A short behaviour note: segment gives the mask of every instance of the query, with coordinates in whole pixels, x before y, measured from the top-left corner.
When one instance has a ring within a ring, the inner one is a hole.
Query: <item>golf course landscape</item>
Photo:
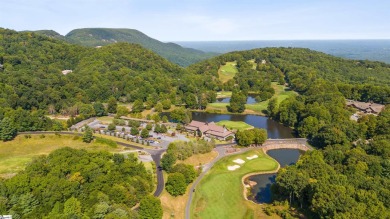
[[[227,62],[225,65],[221,66],[218,72],[219,76],[219,79],[224,83],[228,81],[233,78],[238,71],[236,67],[237,63],[236,61],[234,62]]]
[[[272,87],[274,88],[275,92],[275,93],[272,98],[276,98],[278,103],[280,103],[287,98],[298,94],[287,87],[283,85],[280,85],[276,82],[272,82]],[[264,101],[256,103],[246,104],[245,105],[246,109],[243,114],[250,114],[265,115],[264,111],[266,111],[268,106],[269,100]],[[215,102],[213,103],[209,103],[206,108],[207,113],[208,112],[219,113],[229,113],[226,107],[230,104],[228,103],[219,102]],[[219,92],[217,97],[220,98],[226,98],[231,96],[231,92]]]
[[[277,162],[266,154],[260,149],[254,149],[241,154],[234,155],[226,157],[217,162],[208,173],[200,182],[196,189],[195,195],[191,207],[191,218],[200,218],[204,219],[219,218],[235,218],[239,219],[244,218],[260,218],[267,217],[259,205],[245,199],[244,196],[244,187],[242,183],[242,178],[246,175],[252,173],[272,172],[277,170],[279,166]],[[236,170],[228,170],[228,167],[236,166]],[[247,159],[256,155],[259,157],[253,159]],[[236,162],[241,160],[241,165]]]

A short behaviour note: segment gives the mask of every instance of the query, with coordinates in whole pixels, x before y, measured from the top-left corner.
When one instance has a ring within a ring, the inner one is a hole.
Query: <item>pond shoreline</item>
[[[245,200],[250,201],[256,204],[263,205],[260,203],[256,203],[255,201],[248,199],[247,192],[248,192],[248,188],[246,187],[245,180],[248,179],[249,181],[249,177],[256,175],[272,174],[277,173],[280,169],[281,165],[280,164],[277,160],[270,156],[266,153],[269,150],[265,150],[263,147],[262,150],[269,158],[270,158],[274,160],[277,164],[278,165],[276,169],[275,170],[267,171],[255,172],[246,174],[242,177],[241,181],[243,188],[243,195]],[[250,186],[249,188],[251,188]]]
[[[256,199],[252,200],[253,199],[247,198],[254,194],[252,192],[251,190],[251,194],[248,194],[248,188],[253,189],[253,186],[247,184],[244,182],[249,181],[256,182],[257,185],[257,182],[250,179],[251,176],[265,175],[268,174],[277,174],[281,167],[281,165],[279,161],[267,153],[268,151],[273,150],[279,150],[288,149],[302,151],[312,150],[313,149],[305,145],[291,144],[286,144],[281,147],[275,142],[271,142],[268,146],[263,147],[262,150],[267,156],[275,161],[278,165],[278,166],[275,170],[269,171],[262,171],[245,174],[241,179],[241,181],[243,188],[243,195],[245,200],[250,201],[258,205],[262,205],[265,204],[260,202],[256,202]],[[284,149],[283,146],[287,146]]]

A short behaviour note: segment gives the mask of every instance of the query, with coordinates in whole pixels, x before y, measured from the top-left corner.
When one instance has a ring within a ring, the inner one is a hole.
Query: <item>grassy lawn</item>
[[[198,166],[200,164],[205,164],[210,162],[219,155],[218,154],[216,151],[211,151],[210,153],[202,154],[197,154],[190,157],[182,161],[180,160],[179,160],[175,163],[180,163],[189,164],[194,166]]]
[[[265,154],[259,149],[246,152],[242,154],[226,157],[217,162],[209,172],[202,180],[197,187],[191,208],[191,214],[192,218],[200,218],[204,219],[221,218],[237,219],[248,218],[266,218],[267,216],[262,210],[261,206],[253,203],[244,199],[243,192],[242,177],[249,173],[276,170],[278,166],[277,162]],[[233,171],[227,170],[227,166],[234,165],[236,164],[232,161],[236,159],[241,159],[247,161],[240,168]],[[246,157],[254,155],[256,153],[259,157],[252,160],[247,160]]]
[[[159,197],[161,201],[163,209],[163,219],[178,218],[185,218],[185,208],[188,198],[190,189],[192,185],[191,183],[190,185],[188,185],[186,193],[182,196],[175,197],[171,196],[165,189],[163,192]],[[183,161],[178,161],[175,163],[183,163],[192,165],[196,166],[200,163],[204,164],[207,163],[211,162],[218,154],[217,152],[213,151],[212,152],[204,154],[200,154],[194,155],[187,159]],[[168,174],[164,174],[165,178]]]
[[[227,62],[225,65],[221,66],[219,70],[218,69],[219,79],[220,79],[222,83],[224,83],[233,78],[238,71],[236,67],[237,62]]]
[[[240,121],[235,121],[223,120],[216,123],[217,124],[221,126],[225,125],[228,129],[233,130],[243,130],[250,129],[254,128],[254,127],[244,122]]]
[[[107,125],[113,122],[114,118],[115,117],[108,116],[104,116],[102,117],[98,117],[97,120],[99,120],[102,124],[106,124]]]
[[[232,92],[230,91],[219,91],[221,92],[217,92],[217,98],[224,98],[231,97],[232,96]]]
[[[1,142],[0,147],[0,157],[1,161],[0,166],[0,175],[5,176],[12,174],[24,169],[25,166],[35,157],[41,155],[46,155],[55,150],[64,147],[70,147],[78,149],[85,149],[90,151],[94,151],[103,150],[113,152],[118,152],[123,150],[123,147],[118,146],[117,148],[113,148],[104,144],[99,144],[93,142],[89,144],[82,142],[81,138],[76,139],[75,136],[64,135],[58,136],[51,134],[45,134],[45,138],[41,138],[40,135],[31,135],[31,139],[27,139],[22,135],[17,136],[14,140],[6,142]]]
[[[251,60],[246,61],[252,64],[252,69],[256,70],[257,64],[255,61],[255,59],[251,59]]]
[[[272,82],[272,86],[275,90],[275,94],[274,94],[273,98],[277,98],[278,103],[282,102],[282,101],[291,96],[297,95],[297,93],[293,91],[289,90],[289,88],[284,86],[285,85],[279,85],[275,82]],[[258,103],[249,104],[245,104],[246,108],[244,114],[252,114],[265,115],[265,111],[267,110],[269,100]],[[206,112],[215,113],[228,113],[226,106],[230,105],[228,104],[230,103],[222,103],[217,102],[213,103],[209,103],[206,108]],[[232,92],[228,92],[224,91],[226,92],[218,92],[216,96],[220,98],[225,97],[230,97]]]
[[[272,87],[274,88],[275,92],[273,98],[277,98],[278,103],[280,104],[281,102],[289,97],[296,95],[297,95],[297,93],[293,91],[289,90],[289,88],[288,88],[283,85],[279,85],[275,82],[272,82]],[[264,114],[264,113],[267,109],[269,100],[258,103],[250,104],[246,104],[246,113],[251,113]]]
[[[156,149],[156,147],[152,146],[147,146],[146,143],[143,145],[140,143],[139,143],[128,141],[125,139],[113,136],[106,135],[102,134],[99,134],[95,133],[94,136],[103,138],[113,140],[113,141],[125,143],[130,144],[141,147],[148,149]]]

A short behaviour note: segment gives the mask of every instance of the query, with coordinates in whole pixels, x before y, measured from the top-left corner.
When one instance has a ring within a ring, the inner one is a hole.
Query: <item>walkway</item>
[[[269,150],[278,149],[297,149],[305,151],[313,149],[308,145],[307,140],[308,139],[302,138],[293,138],[291,139],[268,139],[261,147],[264,151],[265,152]]]

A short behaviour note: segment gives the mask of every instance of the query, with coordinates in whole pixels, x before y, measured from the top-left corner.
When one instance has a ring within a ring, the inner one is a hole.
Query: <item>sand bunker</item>
[[[234,160],[232,161],[238,164],[242,164],[246,162],[245,161],[241,159],[235,159],[237,160]]]
[[[258,158],[258,155],[252,155],[254,156],[246,157],[248,160],[252,160],[253,159]]]
[[[231,171],[233,171],[241,167],[239,165],[235,165],[233,166],[228,166],[228,170]]]

